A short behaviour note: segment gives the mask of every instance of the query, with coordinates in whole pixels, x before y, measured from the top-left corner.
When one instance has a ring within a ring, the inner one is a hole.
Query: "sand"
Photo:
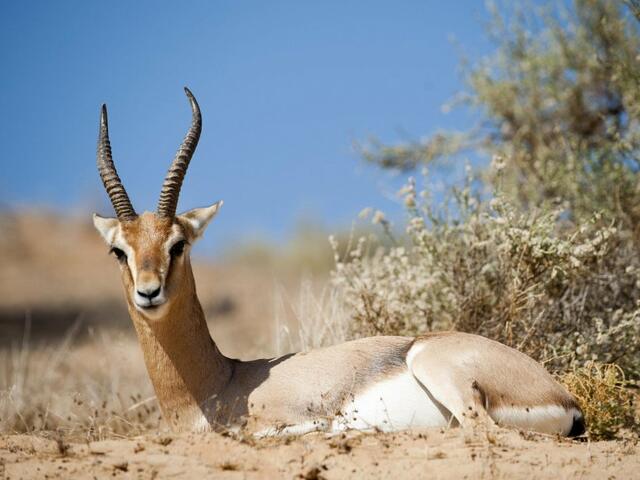
[[[147,435],[139,437],[91,442],[67,442],[64,438],[48,439],[34,435],[9,435],[0,437],[0,479],[34,478],[134,478],[138,479],[171,478],[195,479],[199,478],[260,479],[288,478],[325,479],[364,478],[448,478],[627,479],[640,478],[640,445],[635,441],[599,442],[577,441],[500,429],[486,431],[426,430],[388,434],[351,432],[331,437],[319,433],[295,438],[257,440],[216,434]]]

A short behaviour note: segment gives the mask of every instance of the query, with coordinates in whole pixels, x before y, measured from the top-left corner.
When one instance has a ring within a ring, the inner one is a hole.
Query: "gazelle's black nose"
[[[158,296],[161,290],[161,287],[158,287],[158,288],[152,291],[146,291],[137,290],[137,292],[141,297],[146,298],[150,300]]]

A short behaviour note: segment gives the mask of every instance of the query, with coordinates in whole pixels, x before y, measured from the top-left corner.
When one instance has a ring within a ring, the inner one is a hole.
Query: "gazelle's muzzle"
[[[144,271],[139,274],[135,284],[134,302],[139,309],[143,310],[152,309],[165,303],[166,299],[162,282],[160,277],[156,274]]]

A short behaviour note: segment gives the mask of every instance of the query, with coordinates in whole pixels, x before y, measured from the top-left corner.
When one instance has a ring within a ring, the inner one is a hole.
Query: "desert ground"
[[[257,439],[237,433],[172,435],[161,418],[124,305],[117,268],[87,219],[65,219],[32,212],[0,216],[0,456],[0,478],[259,478],[495,478],[640,478],[640,445],[636,437],[614,441],[570,440],[496,428],[424,430],[392,434],[347,432],[341,435],[312,434],[297,438]],[[245,359],[275,355],[341,340],[343,333],[335,319],[343,314],[323,289],[328,274],[320,269],[311,280],[300,281],[303,268],[273,268],[273,264],[198,258],[194,260],[198,289],[214,337],[225,354]]]
[[[640,448],[632,443],[604,442],[592,443],[561,440],[509,431],[472,432],[459,430],[437,431],[426,430],[391,434],[366,434],[355,432],[332,437],[315,434],[304,437],[255,441],[214,434],[169,435],[157,434],[92,442],[67,442],[60,438],[46,439],[36,435],[7,435],[0,438],[0,472],[8,479],[31,478],[230,478],[301,478],[305,479],[380,478],[518,478],[561,479],[569,478],[624,479],[638,478],[640,465]]]

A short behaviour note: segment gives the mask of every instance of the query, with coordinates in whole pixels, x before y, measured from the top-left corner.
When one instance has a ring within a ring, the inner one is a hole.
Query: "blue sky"
[[[257,2],[220,1],[150,2],[103,2],[85,1],[7,1],[0,3],[0,143],[1,147],[0,204],[6,207],[39,206],[77,213],[112,212],[95,168],[95,148],[100,103],[107,102],[115,163],[137,210],[154,209],[164,174],[190,122],[190,109],[181,87],[188,85],[199,100],[204,118],[203,134],[182,190],[179,211],[225,199],[225,205],[209,236],[209,242],[224,243],[259,235],[279,241],[285,238],[299,219],[315,219],[330,228],[345,228],[366,205],[398,213],[390,194],[399,182],[363,163],[352,149],[352,142],[373,135],[386,142],[418,137],[442,129],[469,126],[471,119],[467,112],[441,113],[440,106],[462,88],[458,70],[459,50],[450,40],[453,36],[472,59],[491,50],[482,28],[487,15],[482,1],[389,1]]]

